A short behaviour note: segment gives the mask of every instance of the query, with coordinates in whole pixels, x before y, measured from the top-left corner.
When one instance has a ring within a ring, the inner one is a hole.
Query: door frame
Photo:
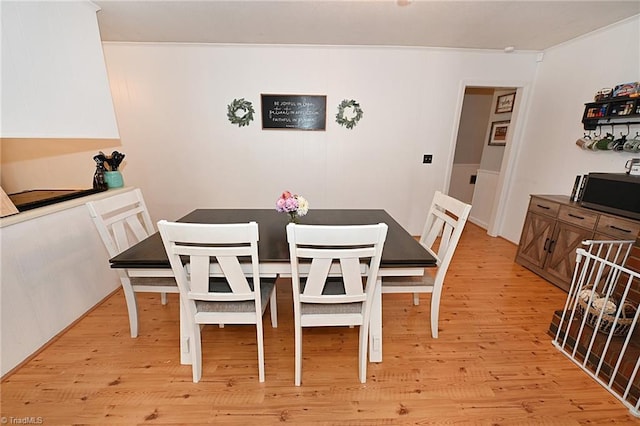
[[[526,122],[526,113],[528,109],[530,93],[530,83],[517,80],[463,80],[460,82],[456,110],[456,116],[454,120],[454,129],[450,146],[449,162],[445,184],[445,192],[448,194],[456,147],[465,92],[467,87],[516,88],[516,96],[508,136],[499,174],[495,197],[487,230],[487,234],[493,237],[501,236],[508,195],[512,186],[512,179],[515,173],[515,164],[522,145],[522,139]]]

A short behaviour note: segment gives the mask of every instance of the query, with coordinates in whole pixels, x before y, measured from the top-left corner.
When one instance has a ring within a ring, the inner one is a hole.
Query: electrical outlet
[[[423,157],[423,162],[424,164],[428,164],[432,163],[433,156],[430,154],[424,154]]]

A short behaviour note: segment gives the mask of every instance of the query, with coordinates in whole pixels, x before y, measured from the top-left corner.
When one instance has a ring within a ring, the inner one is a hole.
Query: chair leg
[[[270,306],[271,322],[272,328],[277,328],[278,324],[277,317],[277,305],[276,288],[274,287],[270,297]]]
[[[257,340],[259,377],[259,382],[261,383],[265,381],[264,351],[263,333],[262,322],[262,317],[257,318],[256,326]]]
[[[202,375],[202,358],[201,339],[200,324],[194,322],[191,328],[190,345],[192,360],[192,368],[193,382],[197,384],[200,380]]]
[[[368,330],[369,328],[367,323],[360,326],[359,335],[359,378],[361,383],[366,383],[367,358]]]
[[[183,365],[189,365],[193,364],[193,360],[191,348],[192,344],[193,334],[191,330],[192,326],[192,321],[189,319],[191,314],[183,301],[181,296],[179,301],[180,331],[180,363]]]
[[[382,324],[383,311],[382,306],[381,279],[378,278],[374,292],[369,319],[367,325],[369,336],[368,352],[369,362],[381,362],[383,353]]]
[[[129,319],[130,327],[130,333],[132,338],[136,338],[138,335],[138,324],[137,307],[137,303],[135,293],[131,286],[122,285],[127,307]]]
[[[433,338],[438,338],[438,327],[439,313],[439,309],[442,287],[435,286],[433,290],[431,297],[431,332]]]
[[[167,293],[163,293],[165,292],[161,293],[161,301],[162,305],[166,305],[167,303]]]
[[[419,293],[413,293],[413,302],[414,306],[418,306],[419,304]]]
[[[298,319],[295,324],[294,338],[295,342],[295,371],[294,376],[295,386],[301,386],[301,375],[302,353],[302,328]]]

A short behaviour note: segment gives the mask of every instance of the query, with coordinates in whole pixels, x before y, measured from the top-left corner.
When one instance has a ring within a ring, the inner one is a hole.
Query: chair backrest
[[[109,253],[113,257],[155,232],[154,227],[142,196],[140,189],[130,191],[97,201],[88,202],[87,206],[98,231]]]
[[[169,222],[161,219],[157,224],[181,294],[185,299],[222,302],[255,300],[257,312],[261,312],[260,281],[258,254],[258,226],[255,222],[231,224],[198,224]],[[250,266],[244,266],[241,261],[249,257],[251,261]],[[210,277],[213,277],[213,286],[210,287]],[[216,277],[223,278],[216,282]],[[251,286],[248,278],[252,280]]]
[[[438,271],[436,277],[436,284],[439,276],[443,280],[456,248],[472,206],[440,192],[436,191],[434,195],[422,235],[420,239],[421,244],[436,257],[438,267]],[[434,249],[434,245],[438,240],[438,247],[436,252]]]
[[[290,249],[290,257],[292,270],[293,292],[295,305],[301,303],[345,303],[370,301],[376,283],[383,247],[388,229],[387,224],[342,226],[302,225],[291,223],[287,226],[287,237]],[[342,294],[326,294],[325,287],[331,276],[340,276],[344,287]],[[301,286],[301,276],[306,276],[305,285]],[[367,277],[363,286],[363,276]]]

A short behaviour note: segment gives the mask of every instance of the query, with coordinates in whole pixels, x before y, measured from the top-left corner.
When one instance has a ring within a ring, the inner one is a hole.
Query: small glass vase
[[[289,218],[288,223],[299,223],[299,217],[297,213],[295,212],[288,212],[288,214]]]

